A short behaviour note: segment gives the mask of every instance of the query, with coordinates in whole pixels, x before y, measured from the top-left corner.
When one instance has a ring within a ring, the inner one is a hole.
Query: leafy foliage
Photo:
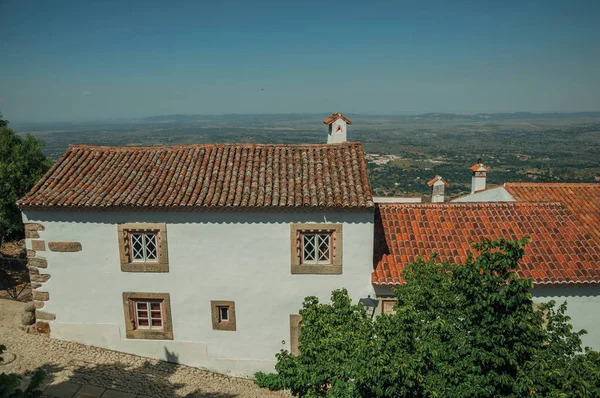
[[[301,353],[297,357],[284,350],[277,354],[276,374],[257,376],[258,385],[275,389],[290,389],[292,393],[307,397],[489,397],[493,396],[520,397],[525,396],[600,397],[600,356],[596,351],[581,351],[581,336],[585,331],[574,332],[566,312],[566,304],[556,307],[553,301],[534,309],[530,291],[533,282],[517,277],[515,271],[528,239],[513,241],[498,239],[494,241],[487,240],[473,246],[481,254],[476,258],[469,258],[464,265],[419,260],[407,266],[403,274],[407,282],[394,290],[398,301],[393,315],[380,315],[372,322],[357,305],[353,305],[345,290],[333,291],[331,304],[320,304],[316,298],[308,297],[304,302],[302,311]]]
[[[43,142],[28,134],[24,139],[18,136],[14,131],[5,126],[0,128],[0,243],[6,238],[17,238],[23,236],[23,226],[20,212],[15,203],[19,198],[26,194],[49,168],[52,163],[42,153]]]
[[[26,389],[22,390],[19,388],[21,383],[21,376],[14,374],[8,374],[4,373],[0,374],[0,398],[34,398],[41,397],[42,393],[38,388],[39,388],[43,380],[43,373],[40,371],[36,371],[32,377]],[[6,350],[6,346],[0,345],[0,355]],[[3,359],[0,356],[0,363]]]

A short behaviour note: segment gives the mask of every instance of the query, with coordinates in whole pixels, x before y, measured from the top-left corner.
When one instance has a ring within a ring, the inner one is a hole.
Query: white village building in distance
[[[434,203],[421,203],[414,198],[372,198],[364,154],[360,143],[346,142],[348,119],[338,112],[324,121],[329,127],[327,144],[286,145],[228,144],[146,147],[71,146],[32,190],[18,202],[23,214],[37,322],[31,329],[57,338],[197,366],[233,375],[249,376],[258,371],[273,371],[276,353],[283,348],[297,354],[301,303],[310,294],[327,303],[332,290],[345,287],[355,300],[372,295],[380,300],[379,312],[393,312],[392,288],[402,283],[401,268],[418,256],[438,252],[441,259],[463,262],[470,250],[469,243],[485,237],[522,238],[525,234],[534,238],[518,274],[534,279],[534,294],[542,299],[567,299],[575,328],[587,328],[584,344],[600,349],[598,310],[600,306],[600,184],[550,184],[508,185],[504,187],[512,201],[478,201],[476,196],[484,192],[486,169],[480,161],[474,171],[475,203],[443,203],[445,182],[440,176],[429,182],[435,193]]]

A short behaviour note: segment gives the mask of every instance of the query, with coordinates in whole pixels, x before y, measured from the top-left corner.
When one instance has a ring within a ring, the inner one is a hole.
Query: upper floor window
[[[125,272],[169,272],[168,261],[167,234],[165,223],[127,223],[118,225],[119,246],[121,270]]]
[[[300,223],[291,225],[291,274],[342,274],[342,256],[343,252],[342,247],[343,242],[342,229],[342,224],[314,223]]]
[[[331,264],[332,260],[331,245],[332,232],[327,232],[325,233],[302,233],[302,253],[301,264]]]
[[[158,261],[157,233],[153,232],[147,233],[134,232],[129,234],[130,236],[130,244],[132,261],[150,262],[154,262]]]

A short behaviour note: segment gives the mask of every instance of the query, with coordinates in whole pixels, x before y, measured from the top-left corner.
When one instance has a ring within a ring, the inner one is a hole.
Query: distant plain
[[[468,192],[471,178],[468,168],[479,158],[491,169],[488,176],[488,185],[512,181],[545,181],[600,182],[600,112],[565,114],[531,114],[527,113],[462,115],[432,113],[413,116],[357,115],[347,114],[353,123],[348,129],[348,140],[361,142],[369,160],[368,165],[374,194],[385,195],[427,196],[431,191],[426,182],[438,174],[451,184],[447,193],[454,197]],[[29,133],[46,142],[45,153],[55,160],[65,151],[69,144],[83,144],[117,146],[247,142],[258,143],[325,143],[327,138],[327,127],[321,122],[327,115],[306,114],[274,115],[168,115],[141,119],[80,123],[10,123],[10,127],[21,133]]]

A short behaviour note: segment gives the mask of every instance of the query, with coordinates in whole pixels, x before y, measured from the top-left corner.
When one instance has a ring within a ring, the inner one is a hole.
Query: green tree
[[[3,120],[2,118],[3,116],[1,112],[0,113],[0,127],[4,127],[8,125],[8,121],[7,120]]]
[[[14,374],[8,374],[4,373],[0,374],[0,398],[34,398],[41,397],[42,393],[39,389],[44,377],[42,372],[38,369],[34,374],[25,390],[20,390],[21,376]],[[0,344],[0,355],[4,352],[6,347]],[[4,359],[0,356],[0,362]]]
[[[313,297],[306,298],[301,312],[303,328],[300,337],[300,355],[293,356],[285,350],[277,354],[276,374],[257,374],[257,384],[276,389],[286,388],[301,396],[361,397],[520,397],[525,396],[600,397],[600,362],[598,353],[590,350],[582,352],[580,338],[584,331],[574,332],[564,304],[557,308],[553,302],[534,308],[530,291],[532,281],[518,278],[515,272],[522,257],[527,239],[513,241],[499,240],[486,240],[473,246],[481,253],[477,258],[470,258],[462,265],[419,260],[407,266],[402,274],[407,281],[394,291],[398,300],[395,315],[380,315],[373,322],[353,305],[345,290],[333,292],[331,305],[321,304]]]
[[[19,137],[14,131],[5,126],[0,128],[0,243],[5,239],[19,238],[23,236],[23,225],[20,212],[14,202],[27,193],[50,167],[51,162],[42,152],[43,142],[28,134],[25,138]]]

